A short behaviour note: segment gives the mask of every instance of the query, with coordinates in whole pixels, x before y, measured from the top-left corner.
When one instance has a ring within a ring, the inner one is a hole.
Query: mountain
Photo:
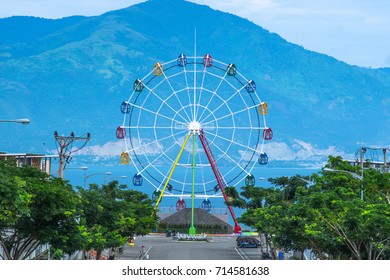
[[[0,151],[41,153],[55,148],[53,132],[69,135],[72,130],[78,136],[90,131],[91,139],[87,146],[112,147],[106,144],[115,141],[115,129],[123,121],[119,108],[121,102],[129,97],[135,79],[142,77],[151,70],[155,62],[172,60],[182,53],[194,55],[194,34],[196,29],[196,54],[211,54],[220,61],[234,62],[245,75],[256,80],[257,90],[270,107],[267,123],[274,130],[274,138],[268,145],[270,160],[317,160],[331,153],[352,154],[360,145],[375,146],[388,146],[390,122],[386,121],[390,114],[390,68],[370,69],[350,65],[326,55],[307,50],[301,46],[288,42],[279,36],[245,19],[204,6],[180,0],[151,0],[127,8],[92,17],[69,17],[57,20],[29,17],[15,17],[0,19],[0,119],[28,118],[32,120],[28,126],[1,124]]]

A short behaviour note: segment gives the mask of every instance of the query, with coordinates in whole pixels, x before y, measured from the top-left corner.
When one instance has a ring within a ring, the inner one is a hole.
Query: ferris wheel
[[[177,197],[176,209],[186,208],[188,201],[194,208],[194,199],[201,199],[203,208],[208,211],[211,209],[211,201],[215,198],[222,198],[229,202],[229,196],[224,190],[228,186],[254,185],[253,168],[257,165],[267,165],[268,157],[264,149],[264,142],[272,139],[273,132],[266,122],[268,111],[267,103],[261,100],[256,90],[256,83],[244,77],[234,63],[224,63],[215,59],[209,53],[202,57],[189,57],[181,53],[177,58],[164,63],[156,62],[149,73],[141,79],[136,79],[133,85],[133,90],[128,99],[123,101],[120,108],[124,116],[122,125],[118,126],[116,132],[117,138],[123,139],[125,148],[120,157],[121,163],[133,165],[137,171],[133,178],[133,185],[151,184],[155,189],[153,196],[157,208],[163,197]],[[238,233],[241,229],[236,220],[232,207],[227,205],[235,224],[234,232]]]

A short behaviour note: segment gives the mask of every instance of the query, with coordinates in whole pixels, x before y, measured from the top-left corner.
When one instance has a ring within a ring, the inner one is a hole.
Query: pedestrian
[[[111,248],[109,254],[109,258],[107,259],[111,260],[114,260],[115,258],[115,249],[113,248]]]

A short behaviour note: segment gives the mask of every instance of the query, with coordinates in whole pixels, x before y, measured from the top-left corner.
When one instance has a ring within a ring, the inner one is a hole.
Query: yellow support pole
[[[172,167],[166,182],[158,199],[154,208],[154,213],[155,213],[161,200],[166,188],[169,183],[170,180],[179,161],[183,151],[184,151],[185,148],[191,134],[188,134],[185,139],[180,151]]]

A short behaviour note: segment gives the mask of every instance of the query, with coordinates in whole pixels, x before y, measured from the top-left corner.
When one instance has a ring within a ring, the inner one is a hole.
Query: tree
[[[360,199],[361,181],[344,172],[323,172],[319,175],[313,173],[314,185],[307,187],[297,176],[269,179],[275,186],[267,189],[261,188],[249,191],[243,187],[244,191],[240,193],[246,200],[247,209],[239,221],[269,235],[273,243],[280,247],[297,250],[312,249],[321,259],[390,259],[390,233],[389,174],[372,169],[364,170],[364,201]],[[329,157],[326,168],[358,173],[360,169],[351,165],[340,157]],[[259,206],[259,197],[263,197],[264,205]]]
[[[82,220],[86,227],[88,234],[88,243],[86,247],[87,250],[92,249],[96,250],[97,254],[96,258],[99,259],[103,250],[109,248],[122,246],[128,238],[136,234],[148,234],[155,225],[156,221],[152,216],[153,208],[151,205],[151,201],[146,194],[133,190],[127,190],[127,185],[118,185],[118,181],[115,180],[101,187],[95,184],[91,184],[88,189],[78,188],[81,196],[83,213]]]
[[[60,179],[52,178],[35,168],[26,166],[19,168],[5,161],[0,163],[0,194],[1,198],[0,219],[0,245],[4,252],[1,257],[4,259],[26,259],[41,245],[50,244],[52,248],[61,252],[70,254],[83,247],[83,239],[82,228],[77,221],[79,216],[79,198],[77,194],[67,182]]]

